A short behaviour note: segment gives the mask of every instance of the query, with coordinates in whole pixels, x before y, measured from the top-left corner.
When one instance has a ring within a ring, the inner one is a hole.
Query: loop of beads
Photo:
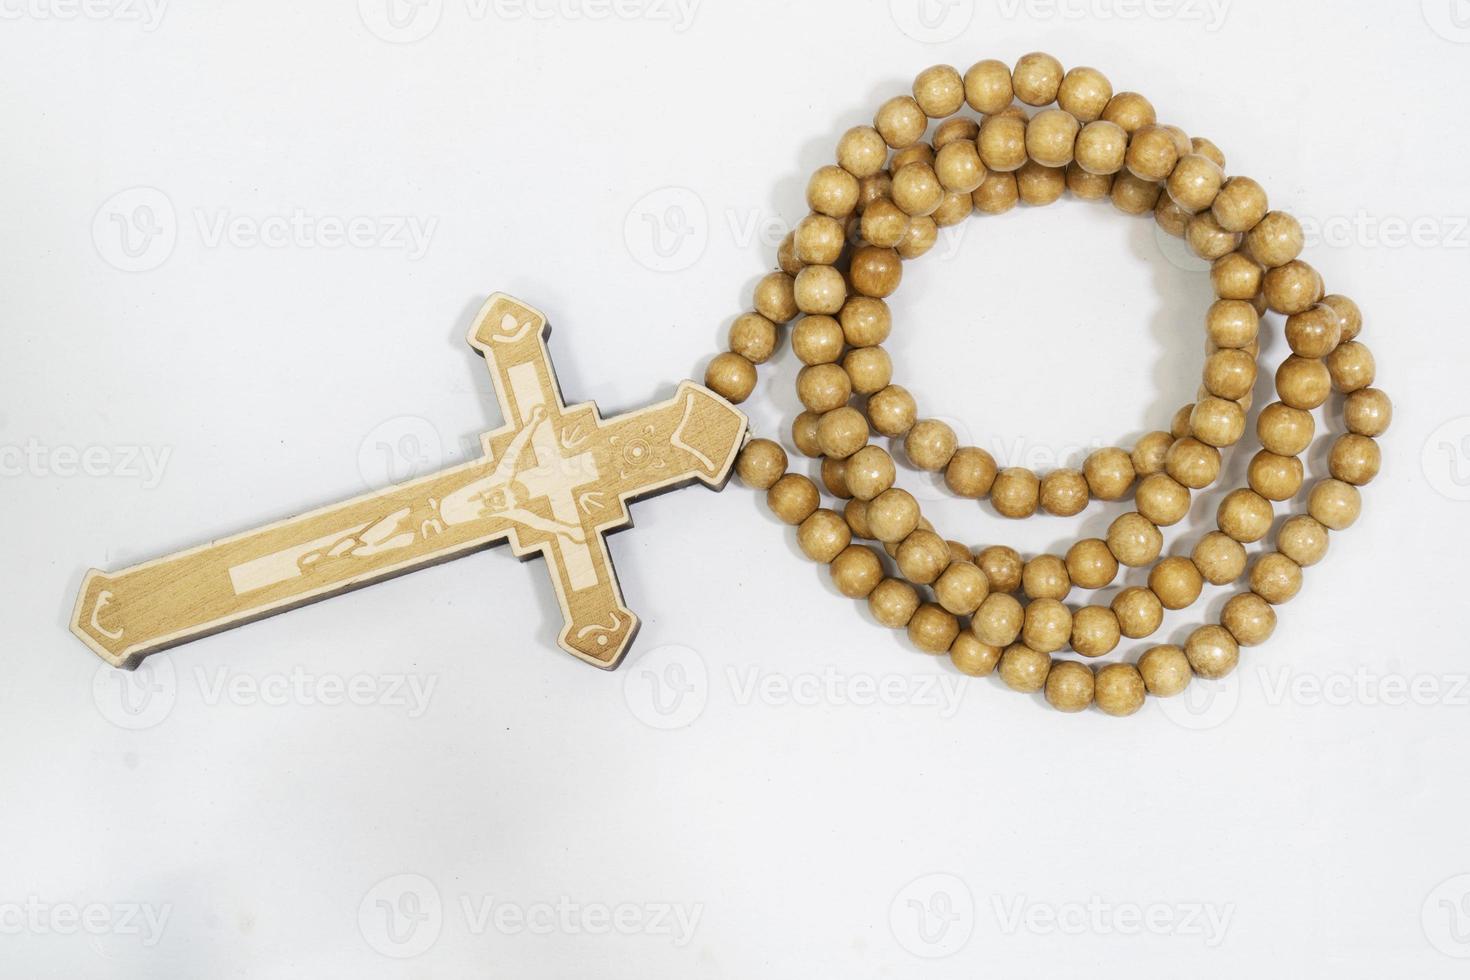
[[[1213,143],[1157,121],[1153,105],[1138,93],[1115,93],[1105,75],[1034,52],[1010,67],[990,59],[963,73],[942,65],[921,71],[910,94],[885,101],[871,126],[853,127],[839,141],[835,164],[819,168],[806,187],[810,212],[778,250],[779,270],[759,281],[752,307],[730,327],[729,350],[711,361],[704,383],[733,403],[748,398],[786,323],[801,367],[796,386],[803,406],[790,431],[798,452],[821,461],[821,481],[844,509],[824,508],[816,483],[788,469],[787,453],[777,442],[756,438],[743,449],[736,471],[791,526],[805,555],[828,565],[839,592],[863,600],[879,624],[903,630],[920,651],[949,655],[957,669],[977,677],[996,672],[1013,690],[1037,692],[1063,712],[1095,704],[1110,715],[1131,715],[1149,694],[1166,698],[1182,691],[1193,675],[1220,679],[1236,668],[1240,647],[1263,643],[1275,629],[1277,607],[1300,591],[1304,569],[1324,557],[1330,534],[1357,520],[1361,487],[1377,474],[1381,458],[1376,441],[1391,421],[1391,401],[1375,387],[1373,355],[1359,340],[1362,313],[1348,297],[1326,294],[1320,274],[1299,259],[1305,236],[1296,218],[1269,207],[1265,190],[1250,177],[1225,175],[1225,157]],[[892,361],[882,346],[893,324],[887,298],[899,287],[904,262],[926,254],[942,228],[972,215],[1052,203],[1069,190],[1081,199],[1110,199],[1124,214],[1152,214],[1159,226],[1209,262],[1216,299],[1206,315],[1206,356],[1197,400],[1131,448],[1097,449],[1078,470],[1001,469],[983,448],[960,445],[950,425],[921,415],[912,393],[894,381]],[[1063,554],[1023,559],[1008,546],[972,550],[935,532],[912,495],[897,486],[891,453],[870,441],[874,433],[898,440],[912,465],[939,474],[956,496],[982,499],[1005,517],[1079,514],[1091,501],[1133,499],[1134,509],[1112,521],[1105,538],[1080,539]],[[1229,492],[1190,556],[1161,557],[1164,528],[1185,519],[1194,493],[1217,482],[1222,452],[1243,438],[1257,372],[1261,319],[1268,311],[1283,314],[1290,353],[1274,373],[1278,400],[1260,411],[1255,428],[1262,448],[1250,461],[1246,485]],[[1066,649],[1091,659],[1159,630],[1165,611],[1191,606],[1207,583],[1224,586],[1243,578],[1247,587],[1226,602],[1218,623],[1195,628],[1183,646],[1155,645],[1136,662],[1091,666],[1052,655]],[[1329,476],[1311,487],[1306,513],[1292,516],[1277,529],[1275,548],[1248,562],[1245,545],[1267,537],[1276,504],[1297,496],[1305,477],[1302,457],[1315,435],[1314,414],[1336,390],[1342,397],[1347,430],[1330,446]],[[1099,590],[1113,583],[1121,566],[1150,568],[1146,586],[1126,587],[1107,605],[1066,606],[1071,589]]]

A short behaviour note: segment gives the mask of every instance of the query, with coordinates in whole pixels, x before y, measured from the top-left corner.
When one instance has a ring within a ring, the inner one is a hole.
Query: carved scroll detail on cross
[[[630,525],[628,502],[694,482],[723,487],[745,434],[746,418],[727,402],[693,382],[682,382],[671,399],[606,420],[590,402],[567,407],[560,394],[546,345],[549,326],[539,310],[498,293],[483,306],[468,336],[472,346],[485,356],[507,424],[481,436],[484,458],[112,574],[91,570],[84,579],[71,630],[110,664],[129,667],[159,650],[506,541],[517,556],[544,555],[565,620],[557,642],[569,652],[598,667],[615,668],[637,632],[639,619],[624,605],[606,545],[606,535]]]

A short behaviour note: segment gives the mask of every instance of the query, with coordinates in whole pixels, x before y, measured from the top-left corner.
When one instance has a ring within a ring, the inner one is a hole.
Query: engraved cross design
[[[724,485],[746,432],[746,419],[730,404],[696,383],[682,382],[671,399],[606,420],[592,403],[564,405],[546,348],[547,320],[538,310],[500,293],[483,305],[468,340],[486,358],[507,425],[481,436],[484,457],[299,516],[110,574],[91,569],[84,579],[70,627],[93,651],[115,666],[133,667],[150,653],[506,541],[518,557],[545,556],[564,619],[558,645],[586,662],[609,670],[620,663],[640,622],[624,605],[606,545],[606,535],[630,525],[628,502],[697,481],[718,489]]]

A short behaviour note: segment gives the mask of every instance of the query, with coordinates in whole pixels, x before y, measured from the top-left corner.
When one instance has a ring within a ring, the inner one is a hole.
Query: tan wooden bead
[[[859,395],[872,395],[891,385],[893,370],[891,358],[882,346],[854,348],[843,357],[842,366],[848,375],[854,392]]]
[[[867,522],[867,515],[868,501],[854,499],[849,501],[844,508],[843,514],[855,538],[870,540],[875,539]]]
[[[867,420],[860,411],[849,406],[841,406],[822,415],[817,428],[817,440],[823,454],[833,459],[845,459],[866,446],[869,434]]]
[[[1257,421],[1257,434],[1265,450],[1283,456],[1298,456],[1310,445],[1315,429],[1315,421],[1308,411],[1292,407],[1280,402],[1275,402],[1263,409]]]
[[[1110,198],[1113,179],[1113,175],[1102,175],[1089,173],[1075,161],[1066,169],[1066,187],[1075,197],[1081,200],[1098,201]]]
[[[1074,147],[1080,128],[1077,119],[1071,114],[1061,109],[1045,109],[1032,118],[1026,128],[1025,144],[1027,153],[1033,161],[1042,166],[1052,168],[1062,168],[1072,161]]]
[[[775,326],[771,321],[757,313],[749,312],[741,315],[734,320],[729,330],[728,345],[731,353],[737,354],[753,364],[765,363],[774,351],[777,341],[777,334]]]
[[[1135,478],[1135,472],[1130,455],[1117,447],[1108,447],[1091,452],[1084,462],[1083,473],[1092,495],[1101,500],[1110,501],[1122,499],[1132,486]]]
[[[971,216],[974,210],[973,201],[970,192],[946,192],[939,206],[929,217],[938,229],[959,224]]]
[[[1331,294],[1323,297],[1322,302],[1332,308],[1338,313],[1340,321],[1340,340],[1345,341],[1353,341],[1361,331],[1362,323],[1362,312],[1356,303],[1348,297],[1338,294]]]
[[[1012,104],[1013,88],[1011,71],[1007,65],[995,59],[985,59],[968,68],[963,78],[966,101],[973,110],[985,115],[999,112]]]
[[[1149,124],[1132,133],[1124,163],[1130,172],[1142,180],[1156,183],[1167,179],[1174,169],[1179,159],[1178,147],[1172,133],[1163,127]]]
[[[1326,363],[1333,385],[1338,391],[1350,393],[1371,385],[1375,379],[1376,368],[1374,358],[1366,346],[1356,341],[1348,341],[1338,345],[1327,357]]]
[[[1161,626],[1164,612],[1161,602],[1150,589],[1135,586],[1123,589],[1114,598],[1109,606],[1117,618],[1122,635],[1134,639],[1150,636]]]
[[[1184,650],[1177,645],[1166,645],[1153,646],[1140,657],[1137,668],[1144,682],[1148,694],[1158,697],[1172,697],[1182,692],[1188,685],[1192,677],[1192,670]]]
[[[1112,85],[1103,73],[1091,67],[1077,67],[1068,70],[1062,79],[1056,97],[1059,106],[1083,124],[1099,119],[1113,95]]]
[[[1035,512],[1039,503],[1040,481],[1032,471],[1023,467],[1008,467],[999,472],[991,486],[990,498],[995,510],[1003,516],[1014,519],[1029,517]]]
[[[829,266],[838,261],[847,242],[843,222],[822,214],[811,214],[801,220],[793,231],[796,256],[804,265]]]
[[[945,190],[933,168],[928,162],[917,161],[905,164],[893,174],[893,200],[907,215],[919,216],[932,214],[944,198]]]
[[[1004,683],[1012,689],[1024,693],[1034,693],[1043,689],[1052,661],[1047,654],[1032,649],[1019,642],[1006,647],[998,666],[998,673]]]
[[[1115,175],[1111,190],[1111,200],[1115,207],[1127,214],[1138,215],[1148,214],[1154,209],[1162,192],[1161,186],[1154,182],[1144,180],[1125,170]]]
[[[1001,545],[994,545],[981,550],[976,554],[976,562],[986,574],[993,592],[1014,592],[1021,588],[1024,563],[1019,553],[1013,548]]]
[[[988,645],[1004,647],[1013,642],[1020,633],[1024,620],[1024,609],[1013,596],[992,591],[982,602],[972,617],[972,628],[978,638]]]
[[[890,173],[896,175],[898,171],[908,164],[917,162],[932,166],[935,159],[935,150],[930,144],[923,142],[918,142],[895,152],[889,162]]]
[[[1275,383],[1281,402],[1294,409],[1309,411],[1322,405],[1331,393],[1332,387],[1331,377],[1327,366],[1320,360],[1290,355],[1279,365],[1275,378]]]
[[[820,503],[820,495],[814,483],[802,474],[788,473],[778,479],[767,491],[767,502],[769,507],[778,518],[789,525],[798,526],[816,511]]]
[[[1279,551],[1302,567],[1308,567],[1317,563],[1326,555],[1329,545],[1329,533],[1326,527],[1309,515],[1299,514],[1288,518],[1278,530],[1276,544]]]
[[[1221,349],[1240,349],[1249,347],[1257,340],[1259,329],[1259,316],[1249,302],[1238,300],[1217,300],[1210,308],[1206,316],[1206,330],[1210,342]]]
[[[890,148],[900,149],[911,145],[922,138],[928,124],[928,119],[924,111],[911,96],[898,96],[885,101],[875,115],[874,126]]]
[[[1209,208],[1223,185],[1224,175],[1220,167],[1207,157],[1199,154],[1190,153],[1181,157],[1168,178],[1167,188],[1170,198],[1185,212],[1192,215]]]
[[[1012,172],[1019,169],[1026,161],[1026,121],[1009,115],[990,115],[982,122],[977,140],[978,150],[985,168],[992,174]]]
[[[1119,516],[1109,527],[1106,540],[1109,548],[1120,563],[1130,567],[1142,567],[1152,562],[1158,555],[1162,547],[1162,534],[1155,525],[1139,513],[1131,512]]]
[[[1051,666],[1046,679],[1044,691],[1046,699],[1054,708],[1065,713],[1076,713],[1084,710],[1092,703],[1094,691],[1094,677],[1090,668],[1074,661],[1056,661]]]
[[[1079,588],[1092,590],[1104,588],[1115,579],[1118,568],[1118,562],[1102,539],[1086,538],[1075,542],[1066,552],[1065,565],[1069,580]]]
[[[1203,259],[1212,262],[1235,251],[1239,245],[1240,237],[1238,233],[1228,232],[1221,228],[1211,212],[1204,211],[1191,218],[1186,228],[1185,239],[1192,252]]]
[[[917,528],[898,545],[896,559],[902,576],[912,583],[925,585],[935,582],[951,562],[952,556],[945,540],[933,531]]]
[[[1166,194],[1161,194],[1154,210],[1155,222],[1161,230],[1173,237],[1182,238],[1192,217],[1190,213],[1181,208],[1175,201]]]
[[[851,383],[846,373],[838,364],[810,364],[798,373],[797,385],[798,397],[807,410],[819,414],[829,412],[846,404],[851,396]]]
[[[1304,358],[1312,359],[1325,357],[1337,347],[1340,340],[1340,319],[1336,311],[1329,306],[1320,303],[1307,310],[1288,316],[1285,327],[1285,335],[1288,343],[1294,353]]]
[[[908,231],[911,217],[888,198],[884,198],[874,201],[867,206],[862,215],[860,225],[862,237],[869,243],[879,247],[888,248],[896,246]]]
[[[1300,566],[1279,552],[1268,552],[1260,556],[1251,568],[1250,585],[1253,592],[1272,605],[1281,604],[1290,600],[1299,592],[1302,582],[1302,572]]]
[[[1121,636],[1119,621],[1113,610],[1103,606],[1090,605],[1079,610],[1072,618],[1070,645],[1080,655],[1090,657],[1101,657],[1116,648]]]
[[[920,108],[931,118],[943,118],[957,112],[965,102],[965,90],[962,77],[956,69],[947,65],[937,65],[926,69],[917,76],[913,85],[913,96]]]
[[[1221,455],[1219,450],[1192,437],[1187,437],[1173,442],[1168,451],[1165,461],[1165,472],[1182,486],[1194,489],[1202,489],[1213,484],[1218,477],[1221,467]]]
[[[821,265],[806,265],[795,278],[794,292],[798,307],[805,314],[834,314],[840,311],[845,302],[847,289],[846,282],[842,274],[831,266]]]
[[[934,170],[945,191],[968,193],[974,191],[983,181],[987,173],[975,143],[970,140],[959,140],[945,145],[938,151]]]
[[[1171,420],[1171,434],[1177,439],[1189,437],[1191,433],[1190,421],[1195,405],[1191,403],[1180,407]]]
[[[1308,500],[1308,511],[1310,515],[1330,530],[1344,530],[1355,522],[1361,511],[1361,496],[1356,487],[1341,480],[1327,479],[1318,482],[1311,490]]]
[[[830,566],[830,573],[834,585],[841,594],[853,599],[867,598],[883,578],[883,566],[877,551],[869,546],[852,543],[833,559]]]
[[[956,450],[945,469],[945,482],[947,487],[958,496],[974,499],[980,498],[988,494],[998,472],[996,462],[990,453],[978,447],[961,447]]]
[[[1180,126],[1169,124],[1162,127],[1169,133],[1174,140],[1177,153],[1181,158],[1193,151],[1192,143],[1186,132]]]
[[[883,435],[893,438],[905,435],[916,421],[917,409],[912,396],[903,386],[891,385],[869,398],[867,408],[868,416],[875,430]]]
[[[867,516],[869,528],[877,540],[885,543],[902,541],[919,526],[920,512],[919,505],[908,491],[895,487],[883,492],[869,502]]]
[[[1393,411],[1390,398],[1380,389],[1366,387],[1354,390],[1344,399],[1344,420],[1349,431],[1361,435],[1375,438],[1384,434],[1391,424]]]
[[[1246,242],[1252,256],[1258,263],[1269,269],[1285,265],[1299,257],[1304,245],[1304,233],[1300,222],[1288,213],[1281,211],[1270,211],[1248,232]]]
[[[1042,478],[1039,487],[1039,504],[1046,512],[1058,516],[1074,516],[1086,508],[1089,498],[1089,486],[1081,471],[1072,469],[1060,469],[1052,471]]]
[[[1015,175],[1011,173],[990,172],[982,183],[972,194],[972,202],[976,210],[985,214],[1001,214],[1013,208],[1019,202],[1019,190]]]
[[[1270,501],[1249,488],[1239,488],[1229,493],[1221,502],[1217,511],[1217,526],[1237,542],[1248,543],[1260,540],[1269,531],[1274,514]]]
[[[1145,434],[1139,439],[1130,455],[1130,460],[1137,476],[1146,476],[1165,471],[1169,452],[1175,441],[1171,433],[1159,429]]]
[[[821,448],[817,437],[817,433],[822,413],[808,410],[801,413],[793,420],[791,430],[792,438],[797,450],[807,457],[814,458],[821,455]]]
[[[1226,180],[1212,205],[1211,210],[1220,227],[1227,231],[1244,233],[1248,232],[1262,220],[1269,210],[1267,195],[1259,183],[1248,177],[1238,176]]]
[[[1248,481],[1250,488],[1266,499],[1277,502],[1292,499],[1301,488],[1304,477],[1304,466],[1297,456],[1283,456],[1262,449],[1251,460],[1248,467]]]
[[[896,248],[897,255],[905,259],[917,258],[928,252],[938,241],[938,225],[932,217],[922,216],[912,216],[907,232]]]
[[[896,468],[889,452],[878,446],[868,445],[861,448],[847,459],[846,480],[849,488],[855,497],[861,500],[870,500],[892,487],[896,476]]]
[[[1243,544],[1221,531],[1210,531],[1197,543],[1192,553],[1192,559],[1206,581],[1214,585],[1223,585],[1236,580],[1243,574],[1248,559]]]
[[[727,351],[714,357],[707,367],[704,382],[707,387],[735,405],[743,402],[752,393],[757,379],[755,366],[742,355]]]
[[[788,463],[787,453],[778,443],[767,439],[753,439],[741,450],[736,462],[736,472],[743,483],[756,489],[768,489],[785,474]]]
[[[1064,599],[1070,590],[1071,582],[1065,563],[1055,556],[1043,554],[1028,561],[1023,566],[1021,583],[1023,592],[1031,599]]]
[[[1061,63],[1053,56],[1040,52],[1034,52],[1021,56],[1012,72],[1012,82],[1016,98],[1030,106],[1045,106],[1057,99],[1064,73]]]
[[[1237,402],[1208,395],[1197,402],[1190,416],[1190,425],[1193,436],[1201,442],[1218,448],[1232,445],[1240,439],[1244,432],[1246,421],[1245,411]]]
[[[1204,582],[1202,574],[1191,559],[1178,556],[1172,556],[1164,559],[1154,566],[1148,578],[1149,589],[1157,596],[1163,608],[1174,610],[1186,608],[1199,598]]]
[[[775,323],[786,323],[795,317],[799,311],[796,304],[794,289],[794,278],[783,271],[767,274],[757,285],[754,292],[754,304],[757,312]]]
[[[859,183],[859,195],[857,209],[860,213],[874,201],[882,199],[891,199],[892,184],[890,171],[886,170],[882,171],[861,179]]]
[[[973,144],[978,135],[979,125],[978,121],[965,116],[953,116],[939,124],[936,128],[931,143],[937,154],[943,147],[955,142],[967,142]]]
[[[828,457],[821,460],[820,473],[822,483],[830,494],[842,500],[851,499],[853,495],[847,485],[846,480],[846,463],[844,459]]]
[[[883,169],[888,156],[888,146],[877,130],[869,126],[856,126],[847,130],[839,141],[837,149],[837,162],[845,170],[859,179],[874,175]]]
[[[1217,296],[1223,299],[1250,300],[1260,292],[1264,276],[1260,266],[1237,250],[1218,259],[1211,266],[1212,283]]]
[[[865,296],[884,298],[896,290],[901,280],[902,272],[901,260],[895,250],[878,248],[873,246],[865,246],[855,250],[849,270],[852,288]]]
[[[1061,198],[1066,189],[1064,168],[1053,168],[1040,165],[1035,161],[1030,159],[1014,176],[1020,201],[1032,207],[1044,206],[1055,202]]]
[[[904,440],[905,453],[914,466],[929,472],[938,472],[944,469],[953,457],[958,448],[957,439],[953,429],[945,422],[933,418],[917,421],[909,430]]]
[[[1212,395],[1229,400],[1237,400],[1250,394],[1256,379],[1256,368],[1255,359],[1247,350],[1233,349],[1221,349],[1208,356],[1203,371],[1203,380],[1206,388]]]
[[[1159,473],[1146,477],[1139,483],[1135,496],[1135,505],[1139,513],[1157,526],[1172,526],[1187,516],[1191,502],[1191,495],[1189,490],[1166,474]]]
[[[844,218],[856,209],[859,193],[858,179],[838,165],[826,165],[814,172],[807,185],[807,203],[812,211],[835,218]]]
[[[1231,633],[1222,626],[1210,624],[1198,627],[1188,637],[1184,649],[1194,674],[1207,679],[1219,679],[1229,675],[1239,663],[1239,645]]]
[[[1227,601],[1221,612],[1221,625],[1227,629],[1240,646],[1255,646],[1265,642],[1274,631],[1277,621],[1275,612],[1271,605],[1254,593],[1246,592],[1237,594]]]
[[[905,628],[919,607],[920,599],[916,590],[906,582],[892,578],[884,578],[872,591],[867,598],[869,609],[874,618],[882,625],[895,629]]]
[[[959,633],[959,623],[956,617],[936,604],[926,602],[918,608],[907,625],[908,638],[915,647],[924,652],[934,654],[946,654]]]
[[[817,509],[799,525],[797,536],[798,546],[809,559],[822,563],[829,563],[851,544],[851,533],[843,516],[829,509]]]
[[[1002,648],[987,645],[970,631],[960,631],[950,649],[951,662],[960,672],[970,676],[981,677],[989,676],[994,670],[1002,654]]]
[[[787,233],[778,248],[777,257],[778,268],[783,272],[794,277],[798,274],[805,265],[797,255],[795,243],[795,231]]]
[[[847,343],[854,347],[866,347],[884,343],[891,331],[891,313],[887,305],[882,299],[865,296],[850,296],[839,315],[839,321]]]
[[[1321,277],[1313,267],[1299,260],[1294,260],[1268,271],[1263,280],[1262,290],[1270,309],[1285,314],[1295,314],[1309,309],[1323,298],[1323,286]]]
[[[1138,130],[1155,123],[1157,118],[1155,110],[1150,101],[1138,93],[1125,91],[1116,94],[1110,99],[1101,116],[1103,120],[1115,123],[1125,130],[1130,135]]]
[[[1355,486],[1365,485],[1378,475],[1381,465],[1381,452],[1376,441],[1368,437],[1346,432],[1334,441],[1329,456],[1329,471],[1334,478]]]
[[[1190,140],[1192,151],[1206,157],[1223,169],[1226,165],[1226,159],[1222,151],[1211,140],[1201,137],[1194,137]]]
[[[948,540],[947,543],[950,549],[953,561],[960,562],[973,563],[973,556],[968,546],[961,542],[953,540]]]
[[[1119,717],[1131,715],[1141,708],[1145,699],[1145,684],[1139,670],[1131,664],[1115,663],[1103,666],[1096,674],[1094,696],[1097,706],[1106,714]]]
[[[977,565],[969,561],[956,560],[951,562],[935,582],[933,588],[936,599],[943,608],[956,615],[971,615],[989,595],[989,586],[987,578]]]

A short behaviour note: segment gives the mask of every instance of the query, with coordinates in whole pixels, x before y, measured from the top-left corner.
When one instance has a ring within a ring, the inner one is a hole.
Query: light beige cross
[[[565,620],[557,642],[568,652],[601,668],[614,668],[626,652],[640,622],[624,605],[606,545],[606,534],[630,525],[629,501],[697,481],[719,489],[727,478],[746,431],[745,416],[702,386],[684,381],[669,400],[605,421],[592,403],[564,405],[546,348],[547,320],[538,310],[498,293],[483,306],[469,334],[470,344],[486,357],[507,425],[481,437],[485,457],[300,516],[110,574],[95,569],[86,574],[70,626],[93,651],[115,666],[132,667],[151,653],[508,540],[516,556],[544,555]]]

